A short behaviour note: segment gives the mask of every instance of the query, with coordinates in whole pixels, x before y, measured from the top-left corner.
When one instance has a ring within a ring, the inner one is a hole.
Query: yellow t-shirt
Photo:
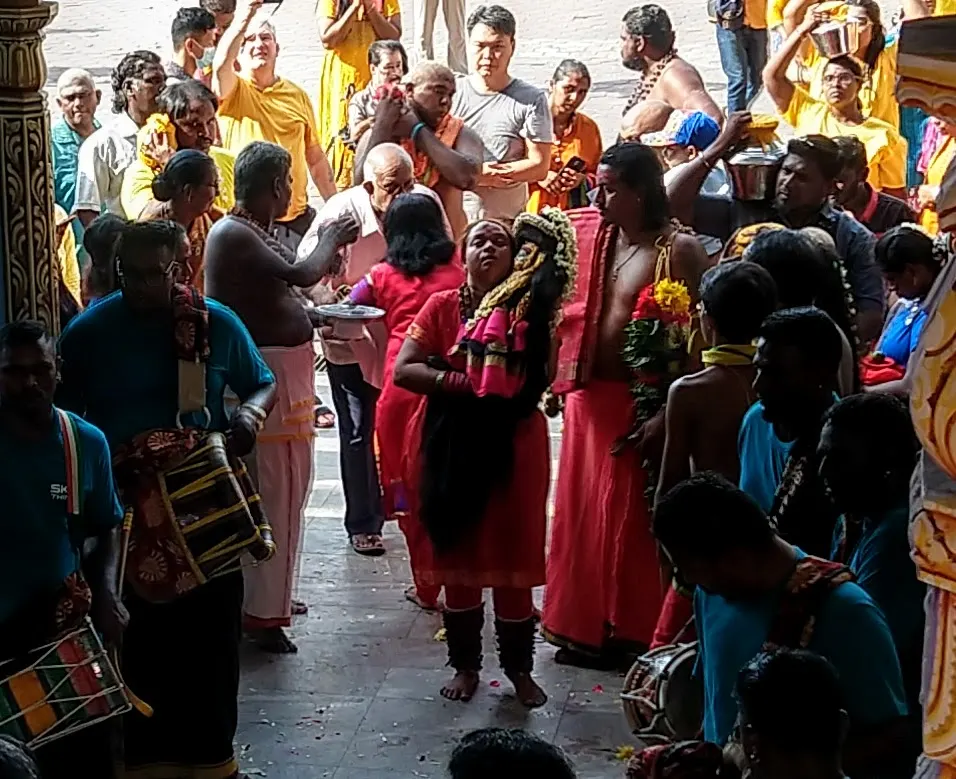
[[[933,16],[943,16],[956,14],[956,0],[936,0]]]
[[[787,4],[787,0],[768,0],[766,7],[766,25],[772,29],[782,25],[784,21],[784,11]]]
[[[766,29],[767,25],[767,0],[744,0],[744,25],[753,29]]]
[[[875,66],[862,85],[859,93],[863,114],[883,120],[899,130],[899,106],[895,95],[897,44],[895,40],[885,48],[878,58]],[[811,48],[811,53],[804,61],[804,66],[809,73],[808,88],[810,95],[817,100],[826,101],[823,86],[823,74],[828,60],[820,55],[815,46]]]
[[[120,201],[128,219],[138,219],[145,207],[153,199],[152,184],[156,174],[138,156],[123,173]],[[211,147],[208,153],[215,163],[219,174],[220,193],[214,202],[215,207],[224,212],[228,212],[235,204],[234,189],[234,171],[235,155],[224,149],[217,147]]]
[[[950,136],[946,136],[942,143],[937,148],[927,168],[924,183],[928,186],[939,187],[946,173],[956,154],[956,139]],[[939,221],[938,214],[935,208],[924,208],[919,216],[920,225],[931,234],[936,235],[939,230]]]
[[[284,79],[280,79],[270,87],[262,90],[240,77],[232,93],[220,103],[219,118],[223,147],[237,155],[248,144],[255,141],[268,141],[284,147],[292,156],[292,198],[285,220],[293,219],[301,215],[308,206],[307,190],[309,173],[306,158],[308,150],[320,144],[312,102],[306,92],[298,86]]]
[[[819,134],[833,138],[845,135],[855,135],[866,148],[869,170],[868,182],[877,190],[904,188],[907,148],[906,142],[895,128],[888,123],[870,116],[858,125],[843,123],[835,117],[825,102],[815,99],[802,87],[797,86],[788,108],[783,117],[794,129],[797,135]]]

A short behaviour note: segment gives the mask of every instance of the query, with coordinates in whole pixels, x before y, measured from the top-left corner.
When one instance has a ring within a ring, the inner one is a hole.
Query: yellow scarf
[[[704,365],[746,366],[751,364],[757,348],[751,344],[722,344],[704,351],[701,355],[701,359]]]

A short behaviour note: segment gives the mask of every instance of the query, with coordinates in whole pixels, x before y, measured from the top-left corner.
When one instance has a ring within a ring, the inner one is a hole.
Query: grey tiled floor
[[[618,701],[622,680],[617,674],[572,669],[554,664],[552,648],[539,640],[535,674],[551,698],[545,707],[530,713],[517,703],[497,663],[491,619],[485,620],[485,668],[479,693],[469,704],[451,703],[438,696],[439,685],[448,677],[444,643],[435,640],[441,618],[420,611],[402,597],[411,575],[402,534],[391,522],[386,528],[387,556],[378,559],[362,558],[349,551],[341,525],[343,498],[338,477],[336,432],[323,430],[316,442],[316,483],[308,510],[298,596],[310,605],[310,613],[295,623],[292,633],[301,650],[296,656],[274,657],[244,645],[238,742],[242,769],[251,776],[291,779],[371,779],[444,777],[444,766],[456,741],[469,730],[490,726],[524,727],[566,749],[584,779],[623,776],[623,765],[614,758],[618,746],[633,743]],[[556,458],[559,432],[553,428],[553,453]]]

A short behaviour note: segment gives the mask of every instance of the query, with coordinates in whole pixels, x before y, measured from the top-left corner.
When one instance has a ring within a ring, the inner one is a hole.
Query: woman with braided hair
[[[416,565],[422,582],[445,588],[446,608],[444,614],[450,664],[457,673],[440,693],[450,700],[470,700],[477,688],[481,665],[482,589],[493,588],[500,662],[524,706],[542,706],[547,697],[532,678],[534,632],[532,588],[545,582],[546,506],[550,474],[547,426],[537,406],[550,380],[552,334],[560,302],[573,283],[577,246],[567,217],[554,208],[539,215],[522,214],[516,219],[514,236],[499,221],[479,221],[466,232],[462,247],[468,281],[459,289],[433,294],[413,323],[395,364],[394,384],[426,397],[409,427],[404,475],[411,512],[410,530],[427,536],[427,558]]]

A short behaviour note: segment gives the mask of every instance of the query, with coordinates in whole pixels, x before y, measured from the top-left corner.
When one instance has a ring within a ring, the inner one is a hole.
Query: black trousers
[[[239,655],[243,594],[243,576],[237,572],[212,580],[171,603],[153,604],[128,592],[125,601],[131,617],[123,642],[123,670],[128,687],[155,710],[150,719],[134,710],[124,717],[125,763],[129,770],[164,766],[168,772],[180,766],[186,776],[224,775],[223,771],[236,770],[233,744],[238,722]]]
[[[384,521],[380,485],[373,447],[376,402],[380,391],[365,381],[359,364],[339,365],[328,364],[328,371],[340,442],[340,467],[346,506],[345,527],[350,537],[356,534],[380,534]]]

